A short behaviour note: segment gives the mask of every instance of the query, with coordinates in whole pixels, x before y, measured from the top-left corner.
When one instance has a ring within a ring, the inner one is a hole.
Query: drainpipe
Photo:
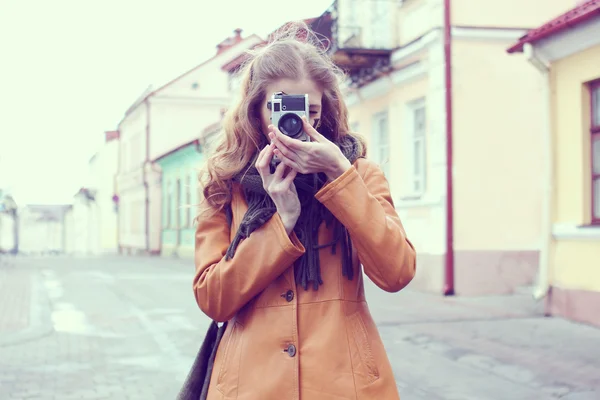
[[[444,48],[445,70],[445,85],[446,127],[446,240],[444,274],[444,282],[443,295],[450,296],[455,294],[454,281],[454,269],[453,202],[453,119],[452,96],[452,72],[451,31],[452,27],[451,22],[451,0],[444,0]]]
[[[150,214],[149,210],[150,204],[150,190],[148,180],[147,166],[150,162],[150,107],[148,97],[144,101],[146,108],[146,151],[145,160],[143,164],[143,183],[145,190],[145,243],[146,253],[149,254],[150,252],[150,245],[149,224]]]
[[[531,44],[525,43],[523,50],[527,60],[541,73],[542,81],[542,93],[544,105],[543,116],[543,167],[545,172],[543,179],[541,235],[542,241],[540,247],[540,251],[537,282],[532,295],[537,300],[544,298],[548,294],[550,286],[549,274],[550,266],[550,255],[552,240],[552,206],[553,184],[553,167],[552,163],[553,149],[551,122],[551,100],[550,77],[550,68],[549,63],[541,58],[535,51]]]

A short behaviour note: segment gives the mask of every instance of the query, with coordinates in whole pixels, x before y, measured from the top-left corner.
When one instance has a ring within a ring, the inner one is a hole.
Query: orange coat
[[[225,253],[247,208],[242,191],[234,185],[232,200],[233,222],[231,232],[224,212],[200,220],[197,227],[195,260],[196,270],[193,287],[197,302],[202,311],[216,321],[230,321],[217,352],[207,399],[272,400],[333,400],[362,399],[393,400],[399,397],[393,373],[378,331],[369,311],[365,298],[361,265],[366,275],[380,288],[389,292],[398,292],[411,281],[415,273],[415,250],[407,239],[400,220],[394,208],[387,181],[379,167],[366,159],[360,159],[341,176],[321,189],[316,196],[348,230],[353,244],[355,274],[352,282],[342,275],[340,251],[333,255],[329,247],[320,250],[321,273],[324,282],[317,291],[298,288],[294,280],[293,263],[305,250],[293,232],[289,237],[277,213],[266,223],[241,242],[233,258],[225,261]],[[319,244],[332,241],[332,232],[322,224],[319,233]]]

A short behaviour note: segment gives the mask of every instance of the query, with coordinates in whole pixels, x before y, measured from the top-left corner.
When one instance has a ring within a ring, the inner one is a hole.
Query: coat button
[[[294,296],[294,292],[292,290],[288,290],[285,295],[285,298],[287,302],[291,302],[293,300]]]
[[[290,357],[295,357],[297,351],[295,345],[292,344],[288,346],[287,351],[287,352]]]

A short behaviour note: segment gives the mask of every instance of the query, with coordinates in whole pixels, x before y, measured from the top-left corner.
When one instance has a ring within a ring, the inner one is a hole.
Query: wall
[[[112,140],[103,144],[90,166],[90,188],[95,189],[95,202],[98,208],[98,222],[96,227],[98,238],[98,251],[105,253],[112,253],[116,252],[118,247],[117,236],[118,232],[117,219],[117,214],[112,197],[116,193],[115,180],[115,176],[117,172],[118,160],[119,140]]]
[[[398,7],[396,2],[390,1],[341,0],[337,2],[338,19],[339,23],[338,30],[338,38],[339,46],[343,48],[392,48],[396,47],[395,26],[396,13]]]
[[[589,122],[584,119],[589,119],[589,99],[585,94],[584,83],[599,78],[600,46],[596,46],[580,53],[553,63],[551,80],[554,108],[553,119],[556,149],[561,149],[556,154],[556,196],[557,204],[555,220],[559,223],[588,224],[590,216],[590,187],[584,176],[589,176],[589,132],[588,128]]]
[[[197,152],[195,145],[191,145],[169,155],[158,162],[163,172],[162,179],[162,255],[167,256],[193,257],[195,242],[195,231],[192,220],[196,217],[196,206],[200,202],[197,187],[198,183],[197,178],[198,169],[203,160],[203,155]],[[180,205],[177,204],[177,180],[180,181],[179,193]],[[189,200],[187,197],[189,189]]]
[[[120,132],[119,149],[120,160],[119,167],[119,173],[125,173],[133,171],[139,168],[146,157],[146,140],[147,112],[147,103],[143,103],[138,106],[128,115],[123,120],[119,128]]]
[[[535,28],[576,6],[578,0],[555,0],[533,1],[511,0],[500,1],[494,0],[451,0],[452,24],[460,26],[466,26],[516,28]]]
[[[14,234],[14,221],[12,216],[7,213],[0,213],[0,253],[4,252],[8,252],[14,248],[15,241]]]
[[[403,46],[408,44],[436,28],[441,28],[443,25],[443,0],[409,0],[403,2],[402,6],[398,8],[396,23],[396,38],[398,46]]]
[[[198,138],[200,133],[206,126],[220,119],[221,109],[229,105],[229,99],[224,97],[199,99],[192,98],[176,100],[158,97],[151,99],[150,158],[155,159],[182,144]],[[225,83],[222,89],[222,94],[226,93],[227,87]]]
[[[444,197],[445,193],[445,133],[444,93],[441,42],[437,36],[423,44],[416,42],[397,52],[392,56],[398,70],[389,76],[380,79],[347,96],[347,102],[350,106],[350,123],[359,128],[358,132],[366,136],[369,147],[369,158],[377,160],[373,146],[373,117],[382,112],[388,112],[390,156],[388,178],[395,205],[410,239],[417,249],[417,274],[410,286],[423,290],[441,292],[443,285],[443,271],[445,227]],[[426,108],[425,157],[425,190],[416,196],[411,187],[412,140],[409,136],[412,130],[410,108],[416,101],[422,101]]]
[[[143,163],[146,157],[146,141],[147,105],[142,103],[124,118],[120,126],[119,155],[120,159],[117,180],[117,189],[119,197],[119,246],[125,248],[128,253],[146,249],[145,222],[145,190],[143,186]]]
[[[43,220],[39,220],[40,214],[34,211],[30,211],[27,207],[19,208],[19,252],[26,254],[41,254],[49,252],[64,252],[64,226],[62,221]]]
[[[541,235],[541,226],[543,159],[543,107],[542,80],[538,71],[529,64],[522,55],[510,56],[504,51],[512,42],[505,39],[453,39],[454,175],[454,200],[456,291],[461,294],[504,293],[513,291],[516,287],[532,283],[536,273]]]
[[[64,250],[65,254],[70,255],[76,253],[76,241],[75,222],[72,207],[65,212],[64,223],[65,239],[64,246],[65,244]]]
[[[554,221],[557,226],[574,226],[588,224],[590,219],[590,207],[591,189],[589,180],[590,157],[589,128],[589,101],[584,84],[589,81],[600,78],[600,45],[558,61],[552,65],[552,78],[553,108],[561,112],[552,112],[555,153],[555,212]],[[600,233],[594,237],[561,235],[555,240],[553,269],[551,276],[553,286],[568,289],[600,292],[600,268],[598,268],[600,257]]]
[[[125,249],[125,253],[134,253],[147,250],[151,253],[160,253],[161,225],[160,219],[161,201],[160,171],[156,171],[153,165],[143,165],[148,152],[149,159],[153,160],[181,144],[197,138],[205,127],[219,119],[221,108],[229,105],[229,98],[227,94],[228,77],[221,67],[250,47],[260,42],[260,38],[254,35],[249,37],[173,80],[155,91],[152,95],[132,109],[119,126],[121,136],[119,141],[120,167],[118,172],[117,187],[119,198],[119,246]],[[148,198],[146,198],[146,189],[143,184],[148,184]],[[146,143],[147,127],[150,143]],[[148,219],[146,227],[146,211],[148,206]]]

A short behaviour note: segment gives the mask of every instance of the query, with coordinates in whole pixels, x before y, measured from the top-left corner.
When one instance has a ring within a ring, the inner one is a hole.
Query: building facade
[[[538,285],[538,297],[546,296],[548,314],[563,316],[578,321],[600,325],[600,222],[600,0],[586,2],[564,14],[529,32],[514,45],[509,48],[509,53],[525,56],[543,81],[544,112],[540,117],[546,128],[544,149],[546,157],[543,179],[546,197],[543,209],[545,221],[543,236],[542,257]]]
[[[64,252],[70,255],[97,255],[101,253],[100,242],[100,235],[101,217],[99,207],[96,198],[96,192],[88,188],[81,188],[73,197],[73,201],[70,208],[65,211],[64,222],[64,233],[65,237]]]
[[[18,253],[19,246],[18,215],[18,207],[15,201],[11,195],[4,193],[0,189],[0,254],[7,253],[15,254]]]
[[[72,206],[68,204],[50,205],[39,205],[27,205],[19,207],[18,211],[19,235],[19,252],[28,255],[59,254],[64,253],[66,248],[67,230],[66,231],[65,217]]]
[[[538,177],[541,173],[542,154],[538,150],[543,142],[542,104],[541,78],[520,60],[506,56],[504,49],[533,26],[573,5],[571,0],[551,0],[538,7],[515,1],[489,3],[452,0],[414,0],[370,3],[353,0],[338,0],[330,11],[332,46],[330,51],[334,60],[350,77],[345,91],[352,129],[367,138],[369,157],[378,162],[388,177],[396,207],[419,254],[417,273],[412,287],[444,294],[470,294],[509,293],[533,282],[537,273],[541,238],[541,206],[543,193]]]
[[[90,161],[89,166],[89,178],[88,189],[93,193],[96,216],[91,218],[98,222],[94,227],[96,232],[92,234],[96,237],[94,246],[99,254],[116,253],[118,250],[118,210],[115,203],[116,187],[115,181],[118,167],[119,143],[119,131],[106,131],[104,134],[104,143],[98,151]]]
[[[242,39],[241,30],[236,30],[234,36],[220,43],[215,56],[156,90],[150,89],[141,96],[126,113],[118,128],[120,134],[117,182],[119,214],[118,231],[119,248],[127,253],[143,252],[153,254],[160,254],[162,233],[161,222],[161,173],[159,167],[151,162],[171,149],[197,138],[202,129],[219,118],[222,108],[229,104],[227,75],[219,67],[261,41],[255,34]]]
[[[198,179],[198,172],[203,159],[203,152],[198,138],[171,150],[153,161],[160,166],[162,173],[162,197],[161,202],[162,206],[161,233],[161,255],[192,258],[194,253],[195,239],[194,219],[197,213],[197,206],[199,202]]]

